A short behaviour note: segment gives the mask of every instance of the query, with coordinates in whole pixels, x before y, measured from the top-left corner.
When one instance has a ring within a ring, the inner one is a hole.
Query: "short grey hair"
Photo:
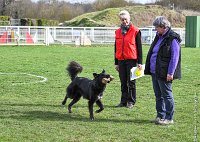
[[[158,27],[168,28],[166,27],[170,28],[171,26],[171,25],[167,18],[164,16],[160,16],[156,17],[156,18],[153,23],[153,26]]]
[[[119,12],[119,17],[122,18],[126,18],[130,19],[130,15],[128,11],[127,10],[123,10]]]

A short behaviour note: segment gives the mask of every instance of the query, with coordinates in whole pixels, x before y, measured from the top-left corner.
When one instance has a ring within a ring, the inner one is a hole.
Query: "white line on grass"
[[[18,85],[29,84],[42,83],[47,81],[48,79],[45,77],[31,74],[27,73],[8,73],[0,72],[0,75],[19,75],[17,74],[22,75],[26,75],[38,78],[39,78],[43,80],[35,81],[28,82],[16,83],[12,83],[12,85]]]
[[[198,134],[197,129],[197,112],[198,110],[197,109],[198,105],[197,107],[198,102],[198,98],[196,93],[195,92],[194,101],[194,142],[197,142],[197,132]]]

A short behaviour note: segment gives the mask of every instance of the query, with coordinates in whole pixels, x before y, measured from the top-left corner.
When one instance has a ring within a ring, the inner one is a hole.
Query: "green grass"
[[[22,141],[49,142],[59,142],[61,141],[70,142],[74,141],[79,142],[94,142],[98,141],[113,142],[161,142],[192,142],[199,133],[199,107],[200,69],[199,65],[200,57],[200,48],[182,48],[182,80],[176,80],[173,84],[173,89],[175,101],[175,114],[174,118],[175,124],[171,126],[159,126],[149,121],[155,118],[155,99],[152,88],[151,80],[150,76],[143,77],[137,80],[137,103],[133,109],[121,108],[115,108],[114,106],[119,103],[120,97],[120,83],[117,72],[114,69],[113,46],[101,46],[85,47],[81,48],[69,46],[27,46],[13,47],[9,46],[5,47],[0,46],[0,73],[17,73],[15,74],[0,74],[0,141],[5,142],[9,141],[16,142]],[[72,109],[73,113],[69,114],[66,108],[61,107],[61,102],[65,95],[65,91],[66,87],[70,81],[65,70],[67,63],[72,60],[75,60],[81,64],[84,69],[80,76],[92,78],[92,72],[100,72],[104,69],[115,77],[115,80],[108,85],[104,94],[103,101],[105,108],[103,112],[95,115],[95,121],[91,122],[89,116],[87,105],[87,100],[81,99]],[[38,83],[34,83],[43,79],[19,73],[26,73],[41,76],[48,78],[48,82]],[[148,46],[144,46],[144,62],[148,50]]]

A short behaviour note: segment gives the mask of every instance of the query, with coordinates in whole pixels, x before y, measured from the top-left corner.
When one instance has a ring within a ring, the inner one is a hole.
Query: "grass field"
[[[114,69],[113,46],[97,46],[80,48],[68,46],[28,46],[12,47],[8,46],[6,47],[0,47],[0,142],[21,142],[25,141],[44,142],[96,142],[98,141],[111,142],[191,142],[199,140],[199,125],[200,115],[199,110],[200,106],[199,101],[200,89],[200,48],[182,48],[182,80],[177,80],[173,82],[173,87],[175,102],[175,114],[174,118],[175,124],[170,126],[159,126],[149,121],[155,118],[155,100],[152,88],[150,76],[145,76],[137,80],[137,103],[133,109],[121,108],[115,108],[114,106],[119,103],[120,97],[120,83],[117,72]],[[65,91],[66,87],[70,81],[65,70],[67,63],[72,60],[76,60],[82,65],[84,69],[80,76],[92,78],[92,72],[100,72],[104,69],[115,77],[115,80],[108,85],[104,94],[103,101],[105,108],[103,112],[95,115],[95,121],[91,122],[89,119],[89,114],[87,106],[87,100],[82,99],[72,109],[73,113],[69,114],[66,108],[61,107],[61,102],[65,95]],[[148,50],[148,46],[144,46],[144,62]],[[45,78],[49,79],[45,83]]]

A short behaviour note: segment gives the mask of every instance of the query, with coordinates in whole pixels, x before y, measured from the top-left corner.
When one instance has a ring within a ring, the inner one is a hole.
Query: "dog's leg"
[[[99,107],[101,109],[99,109],[94,112],[99,113],[104,109],[104,107],[100,99],[96,101],[96,103]]]
[[[88,106],[90,115],[90,120],[94,120],[93,107],[94,101],[89,100],[91,101],[88,102]]]
[[[71,109],[73,105],[79,101],[81,97],[82,96],[76,96],[71,102],[68,106],[68,109],[69,113],[72,113]]]
[[[62,100],[62,105],[65,105],[68,98],[67,95],[68,97],[67,93],[66,95],[63,101]]]

